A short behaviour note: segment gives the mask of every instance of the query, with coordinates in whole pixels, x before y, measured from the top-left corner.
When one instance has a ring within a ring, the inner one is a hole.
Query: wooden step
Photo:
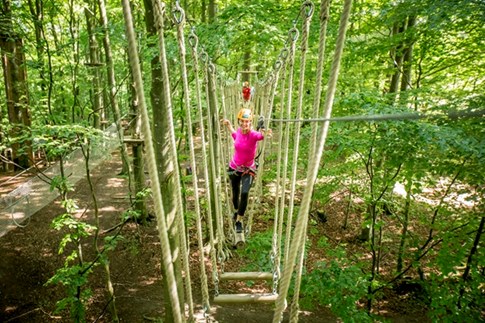
[[[246,281],[249,280],[272,280],[274,275],[270,272],[227,272],[220,274],[219,281],[236,280]]]
[[[275,302],[278,296],[277,294],[267,293],[263,294],[221,294],[213,298],[214,303],[271,303]]]

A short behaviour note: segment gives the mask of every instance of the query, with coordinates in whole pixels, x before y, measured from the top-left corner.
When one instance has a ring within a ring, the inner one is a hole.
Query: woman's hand
[[[232,126],[230,121],[227,119],[222,119],[221,122],[224,126],[226,126],[228,130],[232,133],[232,132],[236,132],[235,131]]]
[[[230,121],[227,119],[221,119],[221,123],[226,126],[229,127],[230,125]]]
[[[263,129],[261,129],[263,133],[264,136],[268,138],[271,138],[273,134],[272,129],[267,129],[266,131],[263,127]]]

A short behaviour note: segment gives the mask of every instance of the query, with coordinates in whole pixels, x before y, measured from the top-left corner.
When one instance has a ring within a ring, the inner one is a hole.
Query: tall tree
[[[92,103],[93,126],[96,128],[100,128],[104,115],[104,108],[102,100],[102,95],[100,75],[100,68],[102,65],[99,58],[99,47],[95,31],[98,26],[96,16],[96,12],[94,3],[90,3],[89,8],[85,8],[86,24],[89,37],[89,61],[85,64],[91,67],[92,83],[91,93]]]
[[[161,185],[161,193],[164,198],[163,205],[167,219],[168,232],[170,243],[170,248],[172,252],[178,292],[180,304],[184,305],[184,288],[182,274],[182,260],[179,252],[174,252],[180,248],[180,234],[186,234],[179,231],[176,222],[176,216],[177,210],[175,184],[174,180],[179,180],[173,176],[175,169],[179,165],[174,163],[171,157],[171,143],[169,130],[171,118],[168,118],[168,109],[173,108],[168,103],[169,98],[167,98],[163,89],[167,86],[168,76],[163,74],[159,55],[153,55],[150,57],[151,69],[151,80],[150,99],[153,111],[153,140],[156,153],[158,173]],[[148,37],[156,38],[158,32],[163,33],[163,26],[157,26],[158,21],[156,20],[155,9],[151,0],[144,0],[145,10],[145,20]],[[173,307],[169,300],[167,293],[169,292],[168,288],[164,288],[166,316],[166,321],[173,321]],[[166,286],[168,286],[166,279],[166,274],[161,272]]]
[[[27,79],[27,73],[25,55],[23,51],[23,41],[20,35],[15,31],[12,17],[11,4],[9,0],[1,0],[0,5],[0,44],[2,59],[2,63],[6,94],[8,117],[11,127],[10,137],[11,141],[12,157],[17,166],[23,168],[28,168],[32,163],[33,158],[32,145],[31,141],[27,139],[19,141],[21,136],[24,131],[30,131],[31,122],[31,118],[29,106],[29,97]]]

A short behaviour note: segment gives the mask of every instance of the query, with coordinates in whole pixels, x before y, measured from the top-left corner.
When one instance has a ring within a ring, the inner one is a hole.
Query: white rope
[[[311,197],[318,172],[318,168],[322,156],[329,126],[328,122],[323,125],[322,132],[318,134],[318,146],[314,156],[310,159],[310,163],[307,175],[307,185],[304,192],[296,223],[294,238],[291,244],[290,253],[288,259],[285,263],[278,297],[276,301],[276,306],[273,318],[273,323],[277,323],[282,321],[286,301],[286,297],[289,287],[298,251],[302,246],[302,242],[306,234],[305,230],[307,225]],[[343,51],[346,31],[352,5],[352,0],[345,0],[343,12],[341,18],[335,52],[332,64],[326,99],[324,106],[324,116],[328,118],[331,114],[337,83],[341,59]]]
[[[288,95],[286,108],[287,110],[287,115],[290,116],[291,114],[291,108],[293,104],[292,99],[293,87],[294,71],[295,53],[296,41],[299,34],[298,29],[294,28],[289,32],[294,34],[290,48],[289,53],[289,68],[288,91]],[[292,212],[293,206],[289,200],[288,204],[288,208],[286,224],[286,238],[284,252],[284,262],[286,262],[288,257],[289,249],[289,243],[291,235],[292,221]],[[285,135],[286,137],[285,147],[287,152],[289,146],[289,142],[290,134],[289,127],[287,127]],[[285,179],[287,177],[288,153],[286,153],[286,161],[284,166],[284,170],[283,175]],[[292,193],[294,196],[294,185],[290,180],[290,185],[293,185],[290,191],[290,201]],[[293,159],[293,164],[297,164],[297,161]],[[284,190],[286,191],[286,186],[283,186]]]
[[[126,29],[126,34],[128,41],[128,52],[131,69],[139,101],[140,112],[142,121],[142,131],[145,139],[145,143],[147,162],[147,166],[151,180],[151,186],[154,202],[155,214],[157,219],[159,236],[162,252],[162,264],[166,273],[168,286],[166,286],[172,306],[173,318],[176,323],[184,321],[181,314],[178,294],[173,267],[172,258],[168,236],[167,227],[160,188],[160,184],[155,160],[155,156],[149,119],[145,98],[137,48],[130,5],[129,0],[122,0],[123,10]]]
[[[178,232],[176,233],[178,240],[184,274],[186,299],[189,309],[189,319],[193,319],[193,302],[191,289],[190,268],[188,258],[188,249],[183,210],[182,192],[180,171],[178,163],[178,156],[175,132],[173,124],[172,106],[169,75],[165,46],[164,29],[164,15],[165,5],[158,0],[153,1],[157,30],[157,34],[159,39],[161,71],[164,78],[163,83],[163,91],[165,99],[168,135],[170,142],[169,146],[170,150],[169,157],[173,165],[174,175],[173,184],[174,184],[176,204],[174,224]],[[182,276],[182,273],[176,273],[178,274]]]
[[[204,173],[205,185],[205,192],[207,208],[206,220],[209,231],[210,257],[212,268],[212,278],[216,296],[218,295],[218,282],[219,280],[217,270],[217,256],[215,251],[214,238],[214,231],[211,218],[212,212],[211,193],[209,171],[206,149],[206,139],[203,113],[199,74],[198,49],[198,39],[193,30],[192,30],[189,36],[189,43],[191,46],[191,50],[195,79],[195,90],[196,96],[198,117],[200,122],[199,126],[200,130],[202,163],[202,169]]]
[[[194,140],[192,134],[192,124],[191,109],[190,90],[188,82],[186,61],[186,57],[185,36],[184,38],[185,13],[177,2],[175,11],[174,12],[174,19],[177,25],[177,34],[179,49],[181,73],[183,82],[185,110],[187,135],[192,173],[192,181],[194,189],[194,206],[196,215],[197,233],[197,237],[199,248],[200,272],[202,291],[202,300],[205,315],[210,307],[206,273],[205,268],[205,261],[203,249],[202,227],[201,220],[201,212],[198,182],[198,170],[196,160],[194,145]],[[189,308],[189,319],[193,321],[193,309]],[[192,295],[190,293],[188,297],[192,300]]]
[[[300,119],[272,119],[271,122],[282,123],[291,123],[314,122],[318,123],[323,122],[346,122],[367,121],[371,122],[388,121],[420,120],[421,119],[437,120],[438,119],[449,119],[453,120],[460,119],[481,117],[485,116],[485,112],[484,108],[479,110],[465,111],[449,111],[444,114],[431,114],[412,112],[385,114],[363,115],[359,115],[339,117]]]
[[[299,80],[298,97],[297,118],[301,118],[303,103],[303,95],[305,79],[306,56],[308,47],[308,37],[310,28],[310,24],[313,14],[314,8],[313,3],[309,1],[305,1],[302,5],[302,12],[305,16],[303,20],[301,47],[300,70]],[[300,127],[300,123],[297,123],[294,135],[296,139],[294,144],[293,159],[293,170],[291,183],[292,183],[290,195],[288,218],[287,226],[290,227],[292,226],[294,200],[298,166]],[[290,319],[293,323],[298,318],[298,297],[296,296],[292,303],[292,310],[290,313]],[[299,295],[299,283],[301,279],[301,275],[296,277],[296,295]],[[289,245],[291,241],[289,235],[287,235],[286,245]],[[304,248],[300,248],[301,258],[304,258]]]
[[[316,76],[315,83],[315,92],[313,106],[313,118],[317,118],[320,114],[320,106],[322,91],[322,84],[323,74],[326,43],[326,36],[329,14],[330,0],[323,0],[321,4],[319,16],[320,20],[319,42],[318,57]],[[310,156],[313,156],[316,148],[317,143],[316,139],[318,128],[318,123],[312,123],[312,136],[310,142],[311,143]]]

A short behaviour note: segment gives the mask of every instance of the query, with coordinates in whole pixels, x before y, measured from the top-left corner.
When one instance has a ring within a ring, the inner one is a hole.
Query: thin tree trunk
[[[30,0],[28,0],[29,9],[34,23],[34,28],[36,41],[37,63],[39,71],[40,82],[40,86],[43,93],[46,89],[46,80],[45,73],[46,75],[44,60],[45,49],[43,44],[45,41],[43,26],[43,2],[40,0],[35,0],[35,4]]]
[[[250,70],[251,60],[251,53],[249,43],[246,43],[244,47],[243,65],[242,67],[243,71],[248,71]],[[250,73],[243,73],[242,77],[242,81],[250,81]]]
[[[208,10],[209,16],[209,23],[210,23],[214,22],[216,15],[216,1],[214,0],[209,0],[209,6]]]
[[[127,151],[126,146],[123,141],[124,137],[123,129],[121,123],[121,115],[116,94],[116,81],[113,61],[112,57],[108,25],[108,20],[106,12],[105,1],[103,0],[98,0],[98,4],[101,16],[101,22],[103,29],[103,44],[105,55],[107,78],[109,89],[109,101],[113,112],[115,124],[117,128],[118,137],[120,142],[120,149],[123,165],[122,173],[128,175],[129,180],[130,200],[132,195],[133,172],[130,168],[128,152]],[[141,212],[141,216],[142,220],[146,219],[147,213],[145,203],[145,199],[141,199],[135,206],[140,207],[136,209]],[[144,182],[143,178],[136,177],[139,181],[134,185],[142,191]],[[136,163],[139,163],[138,167],[143,171],[143,166],[142,159],[138,159]],[[139,192],[137,189],[135,194]]]
[[[476,255],[481,237],[484,230],[485,224],[485,217],[482,216],[473,244],[467,259],[467,263],[462,277],[464,282],[468,281],[471,268],[474,257]],[[458,303],[458,307],[461,308],[461,300],[465,292],[465,286],[460,287],[460,297]]]
[[[22,129],[29,129],[31,125],[31,117],[29,107],[29,97],[27,81],[27,74],[25,56],[23,50],[23,41],[14,31],[11,14],[10,1],[4,0],[0,3],[0,17],[2,21],[0,29],[0,45],[4,78],[8,116],[9,121],[12,126],[10,135],[13,139],[21,134]],[[16,165],[16,167],[27,168],[32,164],[33,158],[32,144],[30,140],[26,140],[21,143],[16,142],[12,144],[12,158]],[[20,152],[21,147],[24,152]]]
[[[389,86],[389,93],[397,93],[399,87],[399,83],[401,75],[402,62],[403,58],[402,51],[402,44],[398,44],[396,47],[391,50],[390,54],[392,62],[394,68],[394,72],[391,78]],[[391,36],[396,36],[404,31],[404,24],[395,22]]]
[[[101,115],[103,115],[102,99],[101,92],[99,67],[101,66],[99,59],[99,52],[98,43],[93,29],[98,27],[92,23],[96,22],[96,20],[93,12],[85,7],[86,23],[89,36],[89,62],[90,63],[86,64],[92,68],[92,82],[93,86],[92,88],[93,120],[92,127],[99,129],[101,124]]]
[[[95,188],[92,179],[91,174],[91,170],[89,164],[91,153],[91,145],[88,141],[87,144],[81,147],[84,158],[86,174],[86,178],[90,189],[91,196],[93,203],[93,211],[95,219],[94,247],[106,274],[106,285],[108,292],[110,296],[110,309],[112,317],[112,322],[119,322],[116,305],[116,299],[112,282],[110,274],[110,270],[109,259],[104,257],[99,246],[99,231],[100,227],[99,218],[99,213],[98,200],[96,194]]]
[[[400,88],[401,92],[407,90],[411,87],[412,83],[412,72],[413,50],[413,42],[408,40],[406,43],[406,48],[404,49],[402,67],[402,75],[401,84]],[[408,17],[406,29],[407,30],[414,27],[416,20],[414,16]]]
[[[69,5],[69,28],[70,36],[72,40],[72,54],[73,66],[71,70],[71,77],[73,102],[71,108],[71,122],[76,123],[76,110],[79,106],[79,102],[78,98],[79,94],[79,88],[78,84],[77,79],[79,68],[80,60],[78,35],[79,25],[78,19],[77,19],[74,6],[74,0],[70,0]]]
[[[143,144],[132,144],[133,170],[133,175],[135,188],[135,192],[141,192],[145,187],[145,167],[143,159]],[[133,139],[141,139],[141,119],[139,111],[137,94],[132,80],[131,79],[129,91],[132,99],[130,106],[131,115],[133,119],[130,120],[130,134]],[[148,212],[145,199],[137,199],[135,201],[135,209],[139,211],[141,215],[140,221],[142,224],[146,224],[148,219]]]
[[[201,21],[202,23],[206,23],[207,21],[207,9],[206,0],[201,0],[201,6],[200,4],[201,14]]]
[[[403,51],[402,72],[400,91],[399,99],[401,103],[406,105],[408,98],[407,90],[412,87],[412,78],[413,56],[413,40],[405,40],[406,46]],[[416,19],[412,16],[408,18],[406,29],[407,30],[414,27]]]
[[[411,191],[413,184],[412,179],[408,179],[406,186],[406,198],[403,216],[401,238],[397,258],[397,264],[396,271],[399,272],[402,270],[403,266],[404,251],[406,243],[408,230],[409,220],[409,216],[411,201]]]

